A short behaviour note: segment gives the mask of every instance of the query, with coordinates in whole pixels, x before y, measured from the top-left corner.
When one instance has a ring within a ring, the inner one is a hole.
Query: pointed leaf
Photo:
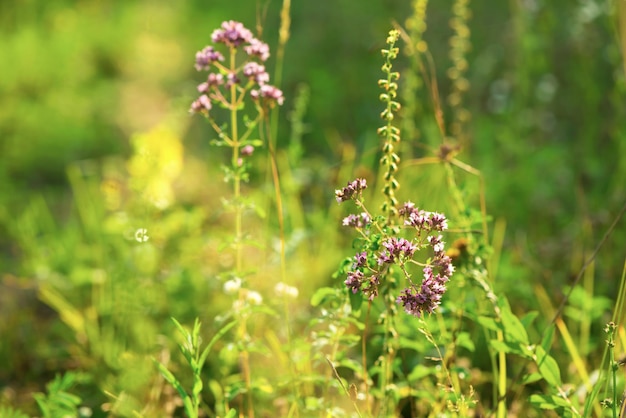
[[[320,305],[326,299],[331,296],[336,297],[336,291],[334,288],[326,287],[322,287],[315,292],[311,298],[311,305],[315,307]]]
[[[549,351],[552,344],[554,334],[555,330],[555,324],[551,324],[544,332],[542,338],[541,346],[546,352]]]
[[[555,359],[546,353],[542,346],[537,346],[535,360],[541,374],[548,384],[554,387],[559,387],[562,385],[559,367]]]
[[[162,376],[164,377],[166,381],[172,385],[177,391],[183,400],[184,401],[189,397],[184,389],[180,383],[172,373],[161,363],[155,360],[153,360]]]
[[[203,351],[200,357],[199,362],[199,368],[202,368],[204,364],[209,352],[215,343],[222,337],[232,328],[237,324],[237,320],[235,320],[225,325],[216,333]]]
[[[502,323],[507,341],[514,341],[527,345],[529,344],[529,340],[527,332],[521,321],[513,314],[507,301],[502,297],[499,304],[501,308],[501,315]]]

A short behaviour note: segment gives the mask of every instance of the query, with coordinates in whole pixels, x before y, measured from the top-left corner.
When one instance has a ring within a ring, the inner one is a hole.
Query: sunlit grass
[[[586,151],[561,152],[556,125],[548,125],[553,97],[544,91],[552,77],[515,99],[508,74],[488,90],[488,109],[502,118],[486,119],[485,109],[471,93],[472,61],[486,65],[469,47],[483,28],[472,25],[472,3],[453,1],[451,49],[435,50],[430,42],[427,1],[413,3],[411,17],[386,38],[380,33],[380,100],[362,96],[383,119],[355,145],[333,127],[323,127],[334,164],[309,152],[310,132],[321,132],[307,120],[321,93],[316,85],[283,86],[284,96],[265,90],[253,75],[222,90],[203,89],[213,103],[196,102],[193,109],[208,119],[200,128],[184,114],[196,93],[191,82],[175,80],[185,61],[193,65],[193,56],[184,57],[179,45],[145,33],[128,44],[129,61],[110,61],[108,42],[103,41],[99,63],[122,74],[119,127],[129,138],[128,155],[62,161],[72,196],[70,200],[31,192],[14,214],[17,198],[5,198],[10,205],[0,209],[0,223],[10,239],[0,241],[16,269],[4,272],[0,284],[0,314],[11,319],[1,323],[0,354],[8,367],[0,367],[0,417],[42,416],[229,417],[454,416],[618,416],[623,388],[623,276],[613,260],[622,263],[623,161],[616,152],[616,177],[608,184],[606,200],[598,202],[585,194],[584,185],[603,174],[605,167],[567,159]],[[531,87],[539,71],[558,70],[541,61],[524,64],[541,49],[539,35],[527,32],[530,19],[549,26],[552,11],[514,10],[512,14],[517,44],[518,86]],[[292,3],[283,1],[278,29],[263,26],[265,17],[260,10],[257,29],[278,43],[266,70],[278,84],[290,62]],[[46,90],[44,104],[30,118],[43,121],[47,103],[77,114],[76,142],[92,108],[76,110],[88,102],[79,88],[89,70],[77,66],[74,96]],[[440,229],[443,243],[405,225],[408,203],[446,216],[449,227]],[[413,304],[428,285],[429,266],[446,265],[449,258],[455,270],[434,293],[438,303]],[[21,150],[14,135],[6,147],[24,166],[48,157],[39,141]],[[227,42],[217,71],[225,78],[244,64],[239,46]],[[154,24],[162,22],[161,38],[171,23],[167,10],[154,7],[144,17]],[[580,188],[573,200],[561,185],[568,184],[570,165],[580,169]],[[541,238],[537,224],[554,231],[557,222],[567,223],[566,236]],[[612,119],[605,128],[619,150],[624,128]],[[568,212],[550,194],[556,189],[579,204]],[[162,84],[184,86],[190,91],[169,100]],[[446,53],[450,53],[449,86],[436,59]],[[123,19],[125,31],[141,30],[130,8]],[[86,25],[68,11],[52,24]],[[201,132],[203,145],[186,143],[190,127]],[[614,104],[623,96],[623,74],[610,98]],[[11,77],[41,85],[38,77],[12,72]],[[54,78],[60,83],[74,70],[59,66]],[[603,104],[590,84],[583,99]],[[50,43],[62,50],[67,40],[61,31]],[[89,50],[89,39],[76,40],[80,57]],[[541,129],[552,129],[556,142],[544,143]],[[31,134],[44,140],[43,125],[31,124]],[[34,45],[38,32],[13,41]],[[350,182],[355,179],[367,179],[367,189]],[[580,31],[588,17],[576,13]],[[528,231],[520,230],[520,219],[529,219]],[[546,124],[532,128],[534,114]],[[199,50],[208,40],[200,39],[193,46]],[[606,60],[617,63],[607,48]]]

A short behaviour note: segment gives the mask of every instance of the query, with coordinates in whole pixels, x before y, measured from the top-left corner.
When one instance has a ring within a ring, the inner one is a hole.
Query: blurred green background
[[[77,263],[88,269],[107,268],[102,259],[118,260],[114,269],[119,277],[168,276],[163,270],[176,270],[191,283],[203,274],[179,266],[199,248],[206,249],[202,232],[218,224],[210,213],[216,204],[211,193],[225,191],[217,163],[224,155],[209,146],[210,127],[187,113],[200,77],[193,67],[195,53],[209,43],[211,33],[225,19],[239,20],[251,29],[262,26],[262,37],[275,50],[278,37],[280,1],[50,1],[22,0],[0,3],[0,333],[0,389],[8,399],[43,387],[56,370],[70,369],[72,353],[63,344],[64,330],[54,310],[39,301],[38,288],[52,275],[75,277]],[[615,2],[595,0],[566,1],[518,0],[500,2],[472,1],[467,78],[471,86],[464,102],[473,117],[467,126],[468,145],[458,157],[483,173],[488,213],[505,231],[497,278],[498,287],[519,298],[518,311],[534,308],[533,285],[540,283],[556,303],[626,201],[626,86],[623,53]],[[298,168],[299,194],[307,221],[302,224],[312,248],[318,248],[339,221],[332,217],[333,190],[351,178],[351,171],[369,173],[374,167],[381,107],[378,97],[382,46],[393,21],[403,26],[412,9],[409,0],[378,1],[340,0],[328,4],[294,0],[291,9],[291,34],[285,50],[282,86],[286,99],[281,115],[278,143],[281,149],[289,150],[290,126],[288,117],[301,86],[310,88],[310,100],[304,116],[303,154]],[[134,139],[166,124],[184,144],[183,179],[178,181],[183,209],[168,218],[143,209],[143,217],[167,223],[166,243],[158,252],[155,268],[143,272],[123,255],[130,250],[92,234],[107,210],[88,192],[98,189],[99,180],[119,177],[120,162],[133,156]],[[448,77],[451,1],[432,1],[427,10],[427,41],[443,103],[451,88]],[[596,294],[615,295],[626,252],[626,224],[623,219],[600,251],[595,264]],[[418,114],[401,116],[414,119],[421,137],[404,137],[403,158],[429,156],[440,142],[433,124],[433,107],[429,92],[422,88],[417,91]],[[428,169],[401,190],[404,197],[436,210],[437,184],[428,183]],[[315,278],[299,271],[297,281],[310,288],[328,283],[338,257],[319,252],[307,262],[318,264]],[[153,312],[136,312],[165,320],[174,312],[187,321],[195,315],[191,307],[170,308],[173,301],[165,301]],[[215,304],[208,291],[195,294],[178,287],[169,294],[198,297],[189,305]],[[149,288],[143,298],[157,298],[159,289]],[[85,297],[72,290],[75,307]],[[68,290],[72,285],[62,280],[54,288]],[[409,68],[408,59],[399,60],[396,69]],[[346,168],[346,149],[356,151]],[[461,176],[472,186],[478,182],[469,174]]]

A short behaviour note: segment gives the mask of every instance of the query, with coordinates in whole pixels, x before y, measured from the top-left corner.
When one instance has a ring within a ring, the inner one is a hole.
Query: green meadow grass
[[[175,14],[172,5],[152,3],[51,2],[48,6],[1,7],[0,62],[18,62],[0,77],[0,133],[3,137],[0,176],[0,417],[85,417],[558,417],[621,417],[623,389],[626,175],[626,6],[619,2],[477,4],[462,0],[437,3],[417,0],[369,10],[354,2],[340,2],[331,17],[304,3],[251,4],[245,11],[186,2]],[[205,65],[225,76],[251,60],[266,67],[232,86],[222,84],[197,92],[207,73],[193,70],[194,53],[211,44],[225,57]],[[213,30],[228,20],[242,21],[254,37],[268,43],[271,54],[267,61],[237,45],[210,41]],[[448,227],[407,226],[407,201],[430,213],[444,214]],[[426,292],[429,265],[437,275],[442,303],[409,308],[415,292]],[[266,75],[283,96],[265,97],[257,78]],[[367,220],[355,227],[341,225],[350,214]],[[190,116],[189,107],[204,92],[213,104],[199,101]],[[442,248],[427,239],[441,234]],[[441,279],[450,262],[455,271]]]

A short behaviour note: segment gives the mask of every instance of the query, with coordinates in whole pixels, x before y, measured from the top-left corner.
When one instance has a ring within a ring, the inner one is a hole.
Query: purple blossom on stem
[[[375,275],[373,275],[369,278],[368,285],[363,289],[363,293],[368,297],[368,300],[372,301],[377,295],[378,297],[378,288],[380,284],[380,280],[379,276]]]
[[[220,29],[216,29],[212,34],[211,38],[214,43],[223,43],[230,47],[237,47],[244,42],[249,43],[253,38],[252,32],[246,28],[242,23],[231,20],[223,22]]]
[[[442,231],[447,230],[448,227],[445,215],[435,212],[430,212],[419,209],[411,202],[407,202],[399,209],[398,213],[405,218],[405,225],[415,227],[419,230],[423,230],[427,232],[434,230],[435,231]]]
[[[352,267],[354,269],[362,268],[366,266],[367,260],[367,252],[363,251],[363,252],[358,253],[354,256],[355,262]]]
[[[208,114],[208,111],[211,109],[212,105],[211,106],[211,101],[207,95],[201,95],[200,97],[191,104],[190,112],[195,113],[201,113]]]
[[[350,271],[347,278],[344,283],[351,289],[355,295],[360,289],[362,283],[365,278],[363,272],[359,271]]]
[[[351,214],[343,219],[342,224],[344,226],[354,227],[357,228],[362,228],[371,223],[371,217],[365,212],[363,212],[359,215]]]
[[[263,85],[269,81],[269,74],[265,70],[264,66],[252,61],[245,64],[243,68],[243,74],[250,79],[255,81],[258,85]]]
[[[254,147],[253,146],[248,144],[241,148],[240,153],[241,156],[248,156],[252,155],[254,151]]]
[[[442,237],[443,236],[439,235],[437,237],[433,236],[428,236],[427,239],[428,243],[431,245],[436,256],[440,256],[444,251],[444,242],[442,241]]]
[[[382,242],[382,245],[385,249],[380,254],[378,258],[378,264],[382,265],[386,263],[391,264],[402,257],[407,258],[411,258],[416,250],[418,248],[409,241],[403,238],[392,237]]]
[[[207,78],[207,81],[202,83],[198,86],[198,91],[202,93],[206,93],[213,89],[215,89],[224,83],[223,79],[223,75],[218,73],[210,73]]]
[[[265,61],[270,57],[269,47],[267,44],[255,38],[254,38],[249,41],[249,45],[244,47],[245,52],[249,55],[258,57],[261,61]]]
[[[272,105],[276,102],[279,106],[283,104],[284,100],[283,94],[281,90],[273,86],[266,84],[262,84],[258,90],[251,90],[250,93],[251,97],[255,100],[261,98]]]
[[[433,247],[435,257],[430,264],[423,267],[423,274],[424,278],[417,292],[413,285],[405,289],[397,299],[396,302],[402,305],[407,313],[420,317],[423,312],[431,313],[440,305],[442,297],[446,290],[446,284],[454,272],[454,268],[450,257],[445,254],[444,247],[444,243],[441,235],[435,237],[430,235],[427,239],[428,243]]]
[[[444,254],[442,256],[435,259],[432,263],[438,268],[442,275],[449,277],[451,277],[455,270],[454,266],[450,257]]]
[[[341,203],[348,200],[352,199],[356,195],[360,194],[367,186],[366,180],[361,178],[357,178],[351,182],[348,182],[347,186],[341,189],[335,190],[335,196],[338,203]]]
[[[196,62],[195,67],[198,71],[205,70],[209,69],[210,65],[218,61],[223,61],[224,59],[223,55],[212,47],[207,45],[203,50],[196,52]]]
[[[226,85],[225,83],[226,88],[230,88],[233,84],[237,84],[241,81],[240,80],[235,72],[230,72],[227,74],[227,78]]]
[[[450,277],[443,275],[434,275],[431,267],[427,266],[423,268],[424,278],[421,284],[419,292],[412,287],[405,288],[401,294],[396,300],[397,303],[402,304],[406,312],[415,316],[420,317],[423,312],[431,313],[440,305],[442,296],[446,290],[446,283]]]

